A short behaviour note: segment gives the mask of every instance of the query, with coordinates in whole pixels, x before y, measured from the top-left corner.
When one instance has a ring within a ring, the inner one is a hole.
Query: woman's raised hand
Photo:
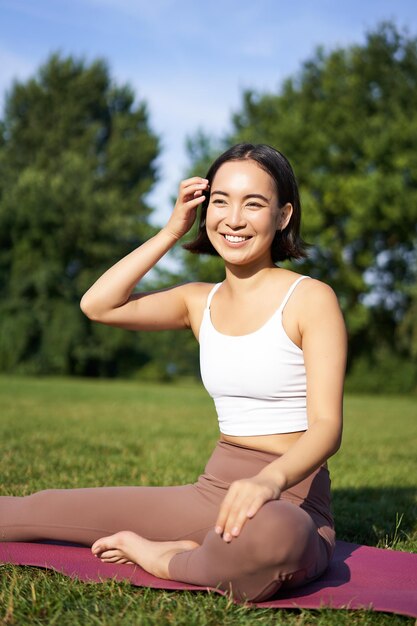
[[[251,478],[238,480],[232,483],[221,505],[218,517],[215,526],[215,532],[222,536],[225,542],[229,542],[234,538],[238,537],[245,522],[256,514],[265,502],[280,498],[281,491],[275,481],[267,477],[258,475]]]
[[[200,177],[194,177],[184,180],[180,183],[178,197],[171,216],[165,228],[169,232],[178,240],[190,230],[196,218],[196,212],[197,208],[205,199],[203,192],[209,188],[208,180]]]

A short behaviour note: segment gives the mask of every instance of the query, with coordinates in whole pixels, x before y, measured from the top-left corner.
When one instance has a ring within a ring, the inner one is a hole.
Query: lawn
[[[214,410],[210,399],[199,385],[162,385],[125,381],[0,377],[0,495],[25,495],[40,489],[130,484],[178,484],[193,481],[204,466],[218,436]],[[281,611],[252,609],[236,605],[216,594],[175,593],[136,588],[124,583],[86,584],[71,580],[54,572],[6,565],[0,567],[0,624],[115,625],[189,625],[199,624],[250,625],[254,624],[295,626],[320,625],[342,626],[414,624],[412,619],[367,611]],[[345,429],[342,450],[329,462],[333,487],[333,506],[339,539],[381,547],[417,552],[416,494],[417,478],[417,403],[415,397],[378,396],[347,396],[345,403]]]

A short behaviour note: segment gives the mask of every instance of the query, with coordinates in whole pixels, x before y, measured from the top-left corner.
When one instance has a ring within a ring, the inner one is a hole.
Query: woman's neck
[[[272,273],[276,272],[278,269],[272,262],[268,265],[264,265],[257,267],[239,266],[226,264],[226,277],[225,282],[230,291],[236,293],[242,293],[246,291],[252,291],[258,288],[271,277]]]

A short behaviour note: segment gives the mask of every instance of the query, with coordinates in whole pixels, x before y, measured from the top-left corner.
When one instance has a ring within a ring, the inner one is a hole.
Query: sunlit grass
[[[43,488],[139,484],[178,484],[193,481],[204,466],[218,436],[215,413],[210,399],[198,385],[173,386],[117,381],[99,381],[68,379],[40,379],[0,377],[0,470],[2,495],[24,495]],[[102,625],[135,624],[281,624],[293,626],[319,625],[412,624],[408,618],[361,611],[280,611],[251,609],[234,605],[218,595],[164,592],[136,588],[124,583],[84,584],[53,572],[7,565],[0,567],[0,624],[98,624]],[[417,474],[417,411],[415,398],[354,396],[346,398],[344,443],[341,450],[330,462],[338,537],[344,540],[417,552],[416,496]]]

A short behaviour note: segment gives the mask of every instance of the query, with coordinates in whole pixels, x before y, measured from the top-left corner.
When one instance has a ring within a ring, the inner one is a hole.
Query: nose
[[[226,217],[226,225],[233,229],[243,228],[246,224],[243,213],[241,207],[237,202],[236,204],[230,203],[228,213]]]

